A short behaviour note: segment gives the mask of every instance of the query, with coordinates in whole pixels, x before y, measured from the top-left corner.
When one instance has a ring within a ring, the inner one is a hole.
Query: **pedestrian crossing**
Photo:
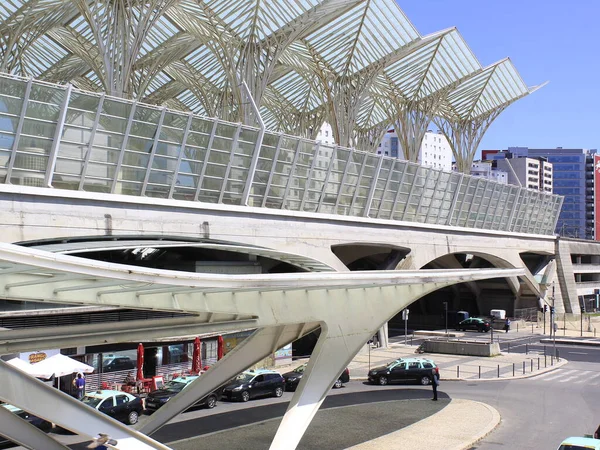
[[[600,372],[596,371],[569,369],[558,369],[535,376],[535,380],[542,382],[553,382],[577,384],[600,385]]]

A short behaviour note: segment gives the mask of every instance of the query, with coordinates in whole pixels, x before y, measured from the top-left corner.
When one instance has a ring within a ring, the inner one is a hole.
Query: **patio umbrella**
[[[94,371],[94,367],[88,365],[62,354],[56,354],[40,362],[31,365],[31,374],[37,377],[44,378],[49,378],[52,376],[59,377],[76,373],[91,373]]]
[[[201,342],[199,338],[200,337],[196,337],[193,344],[193,349],[192,370],[191,368],[192,373],[200,373],[201,367]]]
[[[60,390],[60,377],[76,373],[84,373],[88,374],[93,372],[95,368],[62,354],[56,354],[42,361],[31,365],[31,375],[40,378],[50,378],[54,375],[57,379],[58,390]]]
[[[138,381],[144,378],[143,372],[144,358],[144,348],[142,343],[138,343],[137,354],[137,377],[136,377]]]
[[[223,338],[220,334],[218,337],[217,348],[217,360],[219,360],[223,358]]]
[[[33,367],[33,365],[19,358],[14,358],[5,362],[10,365],[24,372],[29,375],[34,376],[39,376],[39,373]],[[44,376],[40,376],[42,378],[51,378],[53,373],[45,373]]]

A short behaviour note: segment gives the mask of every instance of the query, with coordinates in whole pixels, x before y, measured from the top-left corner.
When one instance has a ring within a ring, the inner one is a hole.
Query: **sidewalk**
[[[400,358],[421,358],[432,359],[439,368],[442,380],[471,380],[516,379],[538,375],[562,366],[568,362],[563,359],[557,361],[549,356],[545,356],[531,353],[527,355],[523,353],[506,353],[493,357],[480,357],[456,355],[427,353],[419,354],[415,353],[416,346],[400,344],[391,344],[388,348],[375,348],[367,349],[356,356],[349,365],[351,379],[358,380],[366,380],[368,372],[371,368],[383,365]]]

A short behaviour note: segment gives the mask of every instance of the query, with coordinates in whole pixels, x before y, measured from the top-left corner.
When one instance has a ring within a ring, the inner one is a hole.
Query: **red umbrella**
[[[200,373],[201,367],[202,367],[201,360],[201,342],[199,338],[200,337],[196,337],[193,344],[193,351],[192,366],[192,370],[191,368],[192,373]]]
[[[144,378],[143,372],[144,356],[144,348],[143,346],[140,342],[137,349],[137,380],[140,380]]]
[[[218,337],[217,356],[217,360],[219,360],[223,358],[223,337],[219,335]]]

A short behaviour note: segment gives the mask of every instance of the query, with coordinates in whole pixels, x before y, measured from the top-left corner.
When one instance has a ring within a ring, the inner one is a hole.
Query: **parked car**
[[[192,381],[196,380],[199,376],[187,376],[175,378],[167,383],[160,389],[156,390],[149,393],[146,399],[146,410],[154,411],[158,409],[166,403],[173,397],[189,386]],[[192,406],[197,407],[204,406],[210,409],[214,408],[219,400],[221,399],[223,389],[222,387],[207,395]]]
[[[562,442],[558,449],[559,450],[600,450],[600,440],[592,438],[584,437],[569,437]]]
[[[132,425],[138,422],[139,416],[142,412],[144,408],[141,398],[121,391],[111,390],[100,390],[88,393],[83,397],[82,402],[87,405],[116,419]]]
[[[481,332],[488,332],[491,326],[489,322],[486,320],[478,318],[470,318],[460,322],[457,326],[457,330],[464,330],[462,331],[471,330],[475,330]]]
[[[368,382],[383,385],[394,382],[407,381],[416,381],[423,385],[427,385],[431,383],[431,370],[435,369],[439,377],[439,370],[433,361],[428,359],[412,358],[397,359],[385,366],[376,367],[368,372]]]
[[[23,419],[27,421],[41,430],[47,433],[52,427],[52,423],[44,419],[40,418],[25,411],[18,407],[8,404],[2,404],[1,406],[6,409]]]
[[[130,358],[126,356],[116,355],[111,354],[109,355],[105,355],[102,362],[102,368],[103,372],[110,372],[126,370],[132,370],[136,368],[136,363]]]
[[[248,370],[239,375],[231,382],[224,387],[223,396],[228,400],[240,400],[244,402],[254,398],[272,395],[276,397],[281,397],[284,391],[285,382],[281,374],[275,371],[269,370]]]
[[[303,376],[305,370],[307,366],[306,363],[299,366],[295,369],[282,375],[284,379],[285,383],[285,391],[295,391]],[[350,377],[348,368],[346,368],[340,375],[333,385],[333,388],[341,388],[343,384],[349,382]]]

